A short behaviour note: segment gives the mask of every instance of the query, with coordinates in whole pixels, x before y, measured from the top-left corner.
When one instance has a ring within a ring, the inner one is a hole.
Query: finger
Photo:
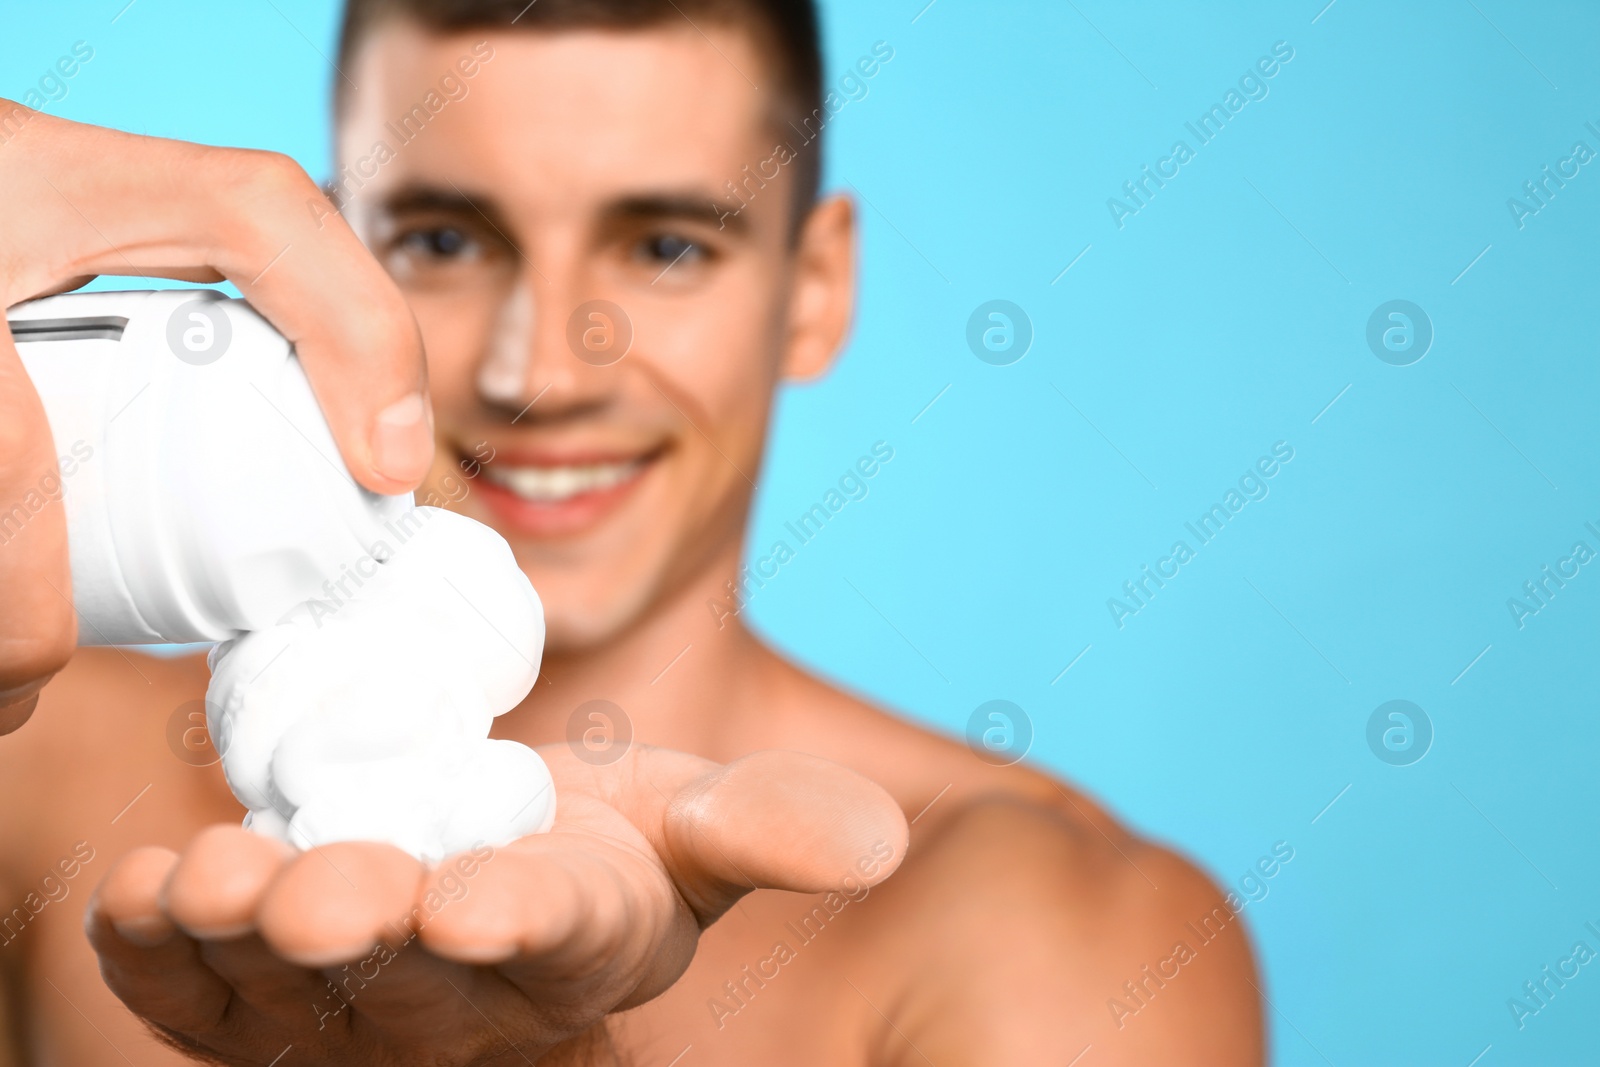
[[[661,814],[662,854],[685,898],[704,924],[713,921],[753,886],[811,893],[879,883],[890,875],[904,856],[909,831],[901,809],[882,787],[838,764],[799,752],[768,751],[753,753],[690,781],[674,795]]]
[[[231,824],[205,828],[188,846],[166,882],[162,896],[166,915],[193,937],[209,939],[236,938],[254,932],[257,906],[269,885],[295,853],[290,846]]]
[[[161,891],[177,860],[177,855],[167,848],[144,847],[131,852],[118,861],[97,888],[93,901],[103,919],[110,924],[123,939],[148,947],[155,947],[170,940],[177,930],[161,907]]]
[[[629,847],[601,835],[558,830],[499,848],[462,894],[429,916],[419,935],[433,956],[490,965],[537,1009],[527,1035],[535,1041],[558,1042],[593,1021],[583,1010],[597,1006],[631,1006],[658,995],[682,974],[694,956],[699,926],[658,861],[641,847]]]
[[[138,1015],[180,1032],[198,1032],[211,1028],[222,1018],[230,997],[229,986],[200,960],[197,944],[164,918],[159,903],[161,889],[177,858],[169,849],[141,848],[121,859],[98,887],[84,914],[86,934],[99,959],[101,974],[111,991]]]
[[[255,932],[257,910],[268,886],[296,852],[289,845],[230,824],[206,828],[189,844],[169,875],[161,892],[165,915],[198,942],[199,958],[262,1016],[275,1020],[303,1022],[307,1006],[328,1000],[325,1011],[337,1010],[338,1001],[330,999],[328,984],[318,973],[281,959]]]
[[[16,729],[30,716],[42,685],[68,661],[76,645],[76,617],[72,606],[65,517],[55,447],[44,409],[20,360],[8,328],[0,322],[0,588],[4,593],[5,610],[0,613],[0,733]]]
[[[0,163],[0,175],[38,209],[8,235],[14,245],[40,250],[10,284],[7,303],[54,289],[70,279],[89,274],[219,275],[234,283],[246,298],[294,344],[347,465],[358,482],[378,492],[395,493],[413,489],[429,468],[433,446],[420,332],[398,289],[313,181],[294,161],[278,154],[201,146],[122,133],[38,115]]]
[[[418,484],[431,466],[434,444],[421,334],[398,288],[300,166],[273,156],[250,156],[246,162],[246,195],[231,211],[251,219],[264,244],[256,244],[234,262],[216,264],[249,301],[293,344],[348,467],[359,482],[378,492],[407,492]],[[230,159],[224,162],[224,171],[239,165]]]
[[[417,909],[416,933],[429,950],[439,957],[465,964],[492,965],[514,957],[527,942],[552,939],[575,922],[580,905],[576,887],[564,871],[552,871],[535,857],[498,850],[466,882],[444,881],[454,870],[449,859],[424,879]]]
[[[362,959],[322,974],[338,995],[358,1016],[402,1044],[445,1030],[462,1035],[458,1052],[474,1051],[466,1060],[491,1051],[515,1019],[528,1016],[523,996],[506,979],[478,965],[516,952],[522,914],[539,890],[535,881],[519,886],[526,892],[484,892],[482,851],[476,850],[447,860],[421,877],[405,926],[410,936],[401,943],[380,943]],[[447,914],[464,921],[447,940],[459,949],[451,958],[426,949],[423,942]],[[462,905],[469,900],[486,905],[467,912]],[[492,1028],[485,1025],[485,1018],[501,1020]],[[490,862],[503,853],[488,851]]]
[[[610,955],[625,932],[627,916],[643,919],[647,908],[642,900],[633,900],[613,858],[597,857],[592,840],[574,834],[552,833],[526,838],[515,847],[497,850],[462,895],[421,916],[418,935],[431,952],[443,958],[471,964],[497,964],[516,958],[537,957],[546,972],[571,977],[573,967],[591,966]]]
[[[308,967],[336,966],[366,957],[377,944],[402,942],[407,938],[406,927],[422,873],[421,863],[393,846],[366,842],[341,842],[305,851],[288,862],[263,895],[257,914],[258,931],[269,946],[286,960]]]
[[[38,298],[75,291],[95,280],[96,275],[80,275],[73,277],[67,278],[37,293],[28,293],[28,299]]]
[[[222,274],[214,269],[202,267],[152,267],[138,267],[140,277],[164,278],[203,284],[215,284],[226,280]],[[40,291],[27,294],[27,299],[36,299],[75,291],[84,287],[102,275],[85,274],[66,278]],[[106,270],[103,276],[127,276],[128,271]]]

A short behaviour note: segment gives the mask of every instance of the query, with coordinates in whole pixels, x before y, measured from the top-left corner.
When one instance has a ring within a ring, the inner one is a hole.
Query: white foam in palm
[[[520,702],[536,681],[544,631],[541,602],[501,536],[474,521],[439,509],[418,508],[413,516],[421,522],[402,546],[374,551],[384,562],[360,567],[374,575],[330,591],[331,599],[307,601],[277,625],[221,643],[211,653],[212,678],[207,696],[209,724],[232,793],[249,809],[245,826],[303,848],[343,840],[385,841],[429,862],[482,843],[494,846],[550,829],[556,803],[548,770],[536,752],[516,742],[488,738],[492,720]]]

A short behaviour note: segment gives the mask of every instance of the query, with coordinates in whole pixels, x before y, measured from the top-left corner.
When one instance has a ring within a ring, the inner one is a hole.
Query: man
[[[804,0],[353,0],[338,64],[350,80],[338,104],[340,170],[331,201],[307,196],[305,217],[336,236],[346,216],[399,287],[422,329],[435,421],[438,459],[425,491],[502,532],[545,602],[549,637],[540,684],[495,732],[546,748],[563,816],[554,833],[424,871],[392,849],[354,843],[294,856],[227,824],[240,813],[213,767],[182,774],[162,733],[176,709],[204,694],[204,662],[82,652],[44,692],[35,719],[0,746],[0,786],[13,813],[0,842],[11,898],[43,901],[7,938],[19,1048],[54,1063],[183,1062],[148,1039],[118,996],[175,1048],[222,1063],[581,1064],[1250,1064],[1262,1058],[1261,1019],[1243,924],[1207,881],[1179,857],[1137,839],[1066,785],[1024,768],[1000,768],[807,675],[766,648],[728,608],[775,387],[825,373],[845,341],[853,307],[855,216],[846,198],[815,198],[821,82],[814,16]],[[114,865],[86,918],[103,981],[81,933],[87,885]]]

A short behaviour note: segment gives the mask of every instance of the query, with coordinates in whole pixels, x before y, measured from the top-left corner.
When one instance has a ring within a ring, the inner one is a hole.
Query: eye
[[[475,243],[463,230],[453,227],[444,226],[408,231],[400,235],[396,243],[396,250],[406,255],[423,259],[440,260],[460,258],[477,250]]]
[[[672,265],[685,266],[695,264],[705,259],[709,254],[705,246],[680,234],[654,234],[643,239],[636,248],[637,257],[646,262],[658,265],[663,268]]]
[[[406,284],[438,283],[461,278],[461,270],[473,271],[491,267],[499,262],[499,245],[493,237],[486,238],[470,226],[444,219],[395,220],[387,235],[379,237],[380,257],[392,276]]]

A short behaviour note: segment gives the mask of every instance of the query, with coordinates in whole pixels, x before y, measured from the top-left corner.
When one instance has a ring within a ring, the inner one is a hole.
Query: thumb
[[[6,607],[0,615],[0,733],[10,732],[26,721],[36,703],[41,685],[65,665],[76,645],[76,619],[72,602],[62,482],[53,437],[44,410],[3,319],[0,315],[0,599]]]
[[[680,788],[665,807],[661,821],[662,854],[682,894],[705,927],[753,888],[767,888],[806,893],[840,890],[851,892],[883,882],[898,866],[906,853],[909,826],[899,806],[881,786],[838,764],[800,752],[772,750],[753,753],[701,775]]]

